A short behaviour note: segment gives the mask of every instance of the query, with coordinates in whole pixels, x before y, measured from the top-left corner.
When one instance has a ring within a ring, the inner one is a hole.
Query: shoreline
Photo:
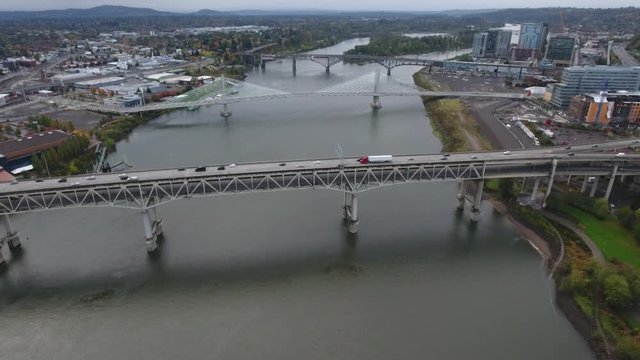
[[[561,291],[558,277],[554,276],[556,269],[565,262],[563,241],[558,232],[558,241],[551,240],[548,235],[542,234],[531,224],[527,224],[524,218],[517,217],[509,211],[509,206],[491,194],[487,194],[484,199],[490,202],[494,210],[505,216],[515,228],[517,233],[525,239],[540,255],[545,263],[546,272],[553,285],[553,302],[561,311],[564,316],[587,344],[597,359],[609,359],[608,354],[603,348],[598,338],[594,337],[595,326],[587,315],[583,312],[570,294]],[[449,136],[447,129],[437,126],[441,119],[434,119],[438,114],[429,107],[427,102],[423,101],[426,116],[432,126],[432,130],[441,141],[443,146],[443,151],[460,151],[465,149],[447,148],[443,139]],[[494,145],[479,132],[472,134],[465,132],[466,141],[464,145],[486,143]],[[414,83],[419,86],[428,81],[432,82],[434,86],[443,86],[432,79],[420,79],[422,69],[414,74]],[[469,141],[471,137],[476,137],[475,141]],[[484,150],[478,148],[472,150]]]

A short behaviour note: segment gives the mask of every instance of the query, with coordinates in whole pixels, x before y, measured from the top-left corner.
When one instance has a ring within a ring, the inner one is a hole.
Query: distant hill
[[[112,6],[106,5],[87,9],[43,10],[45,11],[0,11],[0,21],[8,20],[55,19],[84,18],[113,18],[136,17],[161,16],[169,16],[178,15],[177,13],[165,12],[147,8],[138,8],[122,6]]]
[[[637,32],[640,28],[640,8],[636,7],[628,7],[626,8],[520,8],[496,10],[492,12],[466,15],[467,18],[479,18],[491,24],[502,23],[545,22],[549,24],[552,29],[558,30],[560,27],[561,11],[564,18],[564,24],[576,30],[576,28],[587,31],[622,32]]]

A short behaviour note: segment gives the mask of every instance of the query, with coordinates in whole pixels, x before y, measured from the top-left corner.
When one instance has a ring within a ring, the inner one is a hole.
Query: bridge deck
[[[640,154],[630,154],[619,158],[614,153],[580,154],[569,155],[566,149],[555,148],[550,150],[515,151],[509,154],[498,152],[470,153],[456,153],[446,156],[439,154],[394,156],[391,163],[360,164],[356,158],[312,160],[239,164],[218,169],[218,166],[208,166],[200,172],[196,168],[151,170],[130,172],[128,177],[135,176],[135,181],[121,179],[118,174],[101,174],[90,180],[83,176],[70,177],[66,182],[58,182],[57,178],[0,185],[0,213],[8,214],[69,207],[90,206],[111,206],[142,209],[182,198],[261,191],[276,191],[321,188],[352,192],[360,192],[383,186],[412,182],[449,181],[528,176],[536,177],[549,176],[554,158],[558,163],[555,174],[594,176],[611,174],[614,165],[618,164],[618,175],[640,175]],[[636,141],[610,143],[602,146],[618,147],[635,143]]]

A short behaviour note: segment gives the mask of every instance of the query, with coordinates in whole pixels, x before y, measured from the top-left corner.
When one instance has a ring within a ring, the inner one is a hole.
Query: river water
[[[514,226],[484,203],[481,223],[471,228],[467,215],[455,212],[455,183],[438,183],[393,186],[360,194],[360,233],[350,237],[341,221],[341,194],[323,190],[254,194],[183,200],[159,208],[166,234],[160,257],[150,260],[145,252],[141,217],[134,211],[105,208],[64,210],[18,216],[13,223],[24,237],[24,254],[9,259],[9,268],[0,278],[0,359],[123,359],[127,358],[184,359],[412,359],[593,359],[586,344],[552,303],[552,285],[535,250],[515,233]],[[334,149],[339,143],[346,155],[438,152],[441,144],[432,134],[419,98],[382,98],[383,108],[374,114],[367,98],[318,97],[234,104],[228,121],[219,118],[219,108],[202,108],[195,112],[175,111],[136,129],[127,140],[119,143],[115,159],[125,156],[137,169],[159,167],[335,156]],[[320,65],[299,61],[293,78],[289,61],[269,63],[265,71],[254,70],[246,81],[287,91],[312,91],[377,70],[377,65],[337,64],[328,75]],[[417,67],[394,68],[392,75],[409,83]],[[318,52],[341,52],[367,40],[355,39]]]

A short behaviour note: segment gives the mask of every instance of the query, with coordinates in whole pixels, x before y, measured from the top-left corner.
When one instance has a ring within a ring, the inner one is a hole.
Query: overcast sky
[[[329,0],[311,1],[289,0],[227,0],[223,1],[215,0],[139,0],[135,1],[125,0],[0,0],[0,10],[32,10],[78,8],[87,8],[102,5],[123,5],[135,7],[149,7],[157,10],[180,11],[192,11],[202,9],[225,10],[258,9],[268,10],[273,9],[310,9],[343,10],[396,10],[400,11],[413,10],[429,11],[434,10],[493,8],[526,7],[615,7],[639,6],[640,0],[610,0],[606,1],[598,0],[538,0],[534,2],[507,0],[479,1],[463,0],[434,1],[422,0]]]

